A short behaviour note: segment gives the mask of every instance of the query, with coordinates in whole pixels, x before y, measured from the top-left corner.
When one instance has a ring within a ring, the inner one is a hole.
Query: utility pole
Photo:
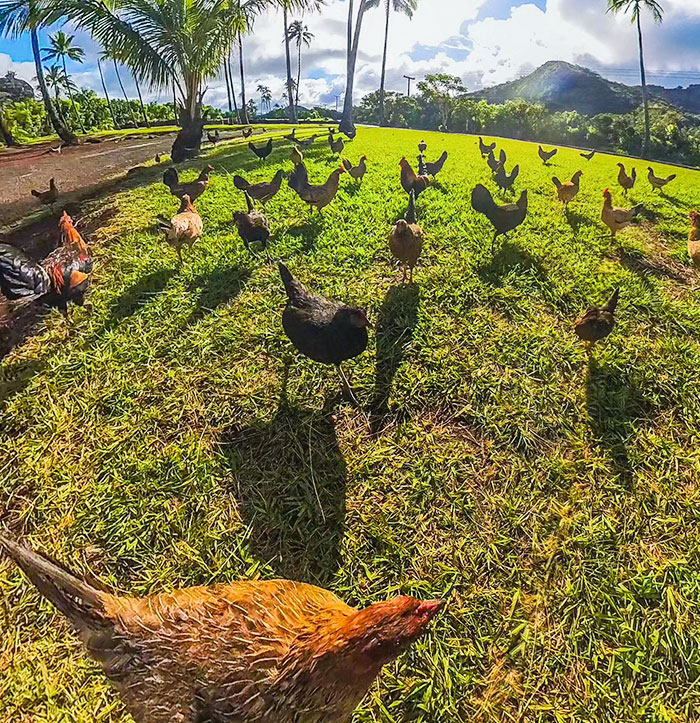
[[[411,83],[412,80],[415,80],[415,77],[412,77],[407,75],[403,75],[403,77],[407,79],[407,96],[410,97]]]
[[[335,108],[336,112],[338,111],[338,107],[340,95],[338,94],[339,95],[335,95]]]

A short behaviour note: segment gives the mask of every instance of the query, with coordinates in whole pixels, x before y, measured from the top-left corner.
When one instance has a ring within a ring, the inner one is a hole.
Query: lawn
[[[638,184],[626,202],[616,184],[616,157],[599,154],[590,162],[563,148],[546,169],[532,144],[498,140],[521,171],[515,190],[529,189],[530,209],[526,222],[491,254],[491,225],[470,208],[469,195],[476,182],[496,190],[474,137],[361,128],[344,153],[355,163],[366,152],[370,170],[361,186],[343,176],[338,196],[319,218],[286,187],[266,207],[273,231],[270,251],[313,289],[366,307],[375,326],[368,351],[348,367],[362,408],[343,402],[335,372],[297,356],[281,330],[283,291],[276,267],[247,254],[231,223],[232,211],[245,205],[231,178],[237,170],[258,181],[291,166],[287,143],[260,164],[243,145],[218,145],[182,175],[190,179],[205,161],[215,166],[210,188],[197,203],[206,232],[181,266],[151,224],[157,213],[174,214],[177,204],[156,177],[86,207],[85,220],[105,214],[89,237],[96,261],[89,309],[74,309],[71,327],[56,312],[45,316],[27,339],[0,362],[0,501],[7,526],[70,565],[134,595],[243,578],[285,576],[326,586],[357,607],[400,593],[448,598],[448,607],[425,637],[380,676],[354,722],[593,721],[696,722],[700,717],[700,513],[700,309],[697,278],[685,253],[689,208],[700,207],[700,173],[680,169],[666,196],[651,193],[642,161]],[[102,675],[55,612],[5,559],[0,562],[0,720],[126,723],[129,719]],[[412,286],[401,286],[387,248],[387,230],[406,208],[397,163],[404,154],[414,163],[421,137],[431,160],[448,150],[445,168],[416,204],[427,242]],[[602,303],[616,285],[622,288],[615,332],[588,357],[572,331],[573,320],[590,303]],[[648,220],[611,240],[599,217],[606,185],[619,205],[645,202]],[[580,167],[584,173],[581,192],[566,214],[556,199],[550,176],[568,179]],[[334,166],[325,139],[306,154],[310,178],[323,181]]]

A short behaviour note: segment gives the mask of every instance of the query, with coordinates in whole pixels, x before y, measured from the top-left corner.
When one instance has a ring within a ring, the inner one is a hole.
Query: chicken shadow
[[[303,218],[294,223],[287,228],[287,235],[300,239],[302,249],[305,253],[313,250],[318,234],[323,226],[324,220],[322,215],[315,211],[311,212],[307,211],[308,217],[304,220]]]
[[[632,488],[634,474],[634,468],[629,458],[628,445],[635,435],[637,425],[650,417],[652,413],[652,406],[633,379],[623,370],[606,365],[600,366],[593,355],[589,359],[586,383],[586,407],[592,432],[598,444],[608,457],[620,479],[628,490]]]
[[[688,267],[686,272],[683,271],[684,267],[674,268],[670,260],[662,257],[654,258],[638,253],[630,253],[621,248],[619,257],[621,265],[639,276],[641,281],[647,286],[651,287],[650,277],[661,279],[668,279],[685,286],[692,286],[694,281],[692,270]]]
[[[375,423],[380,423],[382,417],[388,413],[388,403],[394,378],[403,360],[407,346],[411,342],[418,319],[418,311],[420,303],[420,290],[417,284],[392,286],[387,292],[379,312],[375,336],[376,344],[375,382],[371,407],[372,413],[379,416]]]
[[[578,233],[582,227],[596,227],[597,225],[592,219],[572,209],[567,205],[564,209],[564,214],[566,221],[575,233]]]
[[[497,238],[495,251],[488,262],[477,267],[476,273],[483,281],[493,286],[502,286],[504,277],[510,275],[512,271],[535,276],[541,282],[545,282],[547,278],[546,270],[540,262],[528,252],[520,248],[507,239],[502,240],[499,247],[499,241]]]
[[[249,533],[251,552],[269,564],[280,577],[324,585],[329,583],[339,566],[345,516],[346,465],[339,447],[332,413],[338,398],[325,399],[322,411],[291,406],[283,399],[272,418],[258,421],[243,429],[231,428],[222,435],[220,445],[230,476],[230,485],[238,500],[239,509]]]
[[[232,300],[242,291],[251,275],[251,271],[245,266],[234,266],[230,267],[216,268],[213,272],[196,277],[188,285],[188,290],[192,293],[199,292],[195,306],[186,323],[190,325],[195,324],[218,307]]]
[[[174,268],[161,268],[142,277],[134,284],[126,289],[112,304],[104,325],[104,330],[114,329],[122,320],[131,316],[147,305],[155,296],[164,291],[170,278],[174,272]]]

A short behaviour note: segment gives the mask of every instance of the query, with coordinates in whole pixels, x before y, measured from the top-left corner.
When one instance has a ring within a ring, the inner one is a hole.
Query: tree
[[[638,38],[640,73],[644,114],[645,132],[642,153],[642,158],[648,158],[651,140],[648,91],[646,81],[641,24],[641,12],[643,8],[650,12],[654,21],[658,23],[662,23],[664,9],[657,0],[608,0],[608,11],[615,14],[631,12],[631,23],[636,23]]]
[[[180,115],[181,129],[174,142],[171,155],[173,161],[178,162],[197,155],[201,144],[204,123],[201,112],[205,81],[216,76],[238,34],[245,31],[250,17],[267,6],[271,0],[243,0],[233,3],[229,0],[159,0],[153,3],[140,0],[121,0],[117,3],[100,0],[57,0],[48,16],[50,21],[71,20],[79,27],[87,30],[123,64],[153,89],[175,86]]]
[[[435,105],[441,125],[447,130],[457,96],[463,94],[467,91],[459,77],[443,73],[427,75],[424,80],[418,83],[418,89],[427,103]]]
[[[65,144],[74,144],[78,142],[76,136],[59,117],[53,105],[44,77],[38,35],[39,28],[45,24],[45,13],[40,8],[36,0],[3,0],[0,4],[0,35],[13,37],[17,37],[25,32],[29,32],[36,72],[36,76],[43,102],[48,116],[52,126],[58,135]]]
[[[118,126],[110,98],[107,89],[101,65],[101,59],[99,56],[97,60],[98,66],[98,70],[102,86],[105,96],[111,118],[112,118],[113,126],[116,130]]]
[[[388,42],[390,13],[392,8],[396,12],[401,12],[411,18],[416,9],[418,0],[384,0],[385,6],[385,27],[380,87],[380,95],[379,99],[380,103],[380,125],[385,125],[385,113],[384,104],[385,88],[386,66]],[[368,0],[367,5],[367,9],[371,9],[379,6],[381,0]]]
[[[229,112],[229,125],[233,125],[233,114],[232,95],[232,91],[231,84],[228,71],[228,62],[224,62],[223,66],[224,70],[224,77],[226,85],[227,95],[228,108]]]
[[[353,134],[354,130],[353,115],[353,96],[354,76],[360,36],[363,18],[366,11],[369,7],[370,0],[360,0],[356,19],[353,12],[354,6],[353,0],[348,0],[347,43],[346,84],[342,117],[339,127],[340,132]]]
[[[112,60],[114,71],[125,101],[127,109],[131,118],[134,127],[138,127],[138,123],[127,94],[120,75],[115,54],[110,51],[106,50],[102,52],[100,57],[104,60]]]
[[[258,84],[256,91],[260,94],[261,100],[261,109],[264,108],[269,111],[271,107],[272,97],[272,93],[269,87],[262,84]]]
[[[49,60],[56,59],[61,61],[65,78],[69,80],[66,64],[66,60],[69,59],[77,63],[82,63],[85,56],[84,50],[73,43],[74,36],[69,35],[62,31],[57,31],[54,36],[49,36],[49,47],[43,49],[45,53],[44,60]],[[81,117],[76,108],[71,85],[67,82],[65,86],[70,102],[72,111],[82,132],[86,132]]]
[[[137,76],[136,75],[132,75],[135,85],[139,102],[141,113],[144,123],[148,127],[150,127],[147,112],[144,104]]]
[[[299,91],[301,71],[301,51],[302,45],[309,46],[314,37],[313,33],[309,31],[308,26],[304,24],[301,20],[295,20],[289,27],[287,33],[290,42],[295,42],[297,47],[298,57],[298,62],[295,97],[295,107],[299,105]]]
[[[241,122],[245,124],[249,124],[248,113],[248,106],[246,101],[245,90],[244,65],[243,56],[242,34],[239,30],[238,38],[239,56],[239,65],[241,84]]]

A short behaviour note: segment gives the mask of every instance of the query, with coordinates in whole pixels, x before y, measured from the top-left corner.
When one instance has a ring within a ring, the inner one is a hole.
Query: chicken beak
[[[446,601],[442,600],[429,600],[421,602],[415,611],[415,615],[425,620],[426,623],[432,620],[443,607]]]

